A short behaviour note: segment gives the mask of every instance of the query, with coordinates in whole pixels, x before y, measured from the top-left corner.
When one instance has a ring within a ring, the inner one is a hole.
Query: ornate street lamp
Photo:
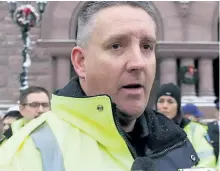
[[[20,27],[21,31],[22,38],[24,45],[22,52],[23,61],[22,66],[22,72],[20,75],[20,91],[22,91],[28,88],[29,87],[28,82],[28,68],[30,67],[31,63],[30,55],[29,54],[31,41],[30,40],[29,33],[30,29],[40,22],[42,18],[42,14],[44,13],[46,6],[47,2],[45,1],[36,1],[37,3],[37,12],[35,9],[30,3],[26,1],[26,3],[18,6],[17,5],[16,1],[8,1],[8,5],[9,11],[11,15],[12,20]]]

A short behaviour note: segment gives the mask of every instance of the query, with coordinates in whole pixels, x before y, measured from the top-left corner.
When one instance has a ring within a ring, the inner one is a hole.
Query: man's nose
[[[144,69],[145,65],[145,56],[143,55],[139,46],[136,46],[132,48],[129,53],[129,60],[127,64],[127,70],[131,72],[132,71],[139,71]]]
[[[38,113],[39,111],[40,113],[44,111],[44,109],[41,104],[38,109]]]

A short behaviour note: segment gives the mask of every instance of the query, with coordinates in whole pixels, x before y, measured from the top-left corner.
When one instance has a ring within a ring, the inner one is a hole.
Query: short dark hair
[[[151,2],[147,1],[87,1],[81,9],[78,16],[77,31],[76,36],[77,34],[77,45],[82,46],[82,47],[86,45],[89,37],[93,29],[93,25],[91,22],[96,14],[103,9],[116,6],[121,6],[125,5],[137,8],[143,9],[152,19],[155,23],[155,27],[156,25],[156,13],[154,8],[153,7]]]
[[[49,93],[45,88],[38,86],[32,86],[28,88],[21,92],[19,100],[19,102],[21,105],[26,103],[27,99],[27,97],[29,94],[36,93],[41,93],[41,92],[45,93],[48,97],[49,98],[50,98]]]
[[[3,119],[3,120],[8,117],[12,117],[18,119],[24,118],[23,117],[20,113],[19,111],[8,111],[10,112],[6,113]]]

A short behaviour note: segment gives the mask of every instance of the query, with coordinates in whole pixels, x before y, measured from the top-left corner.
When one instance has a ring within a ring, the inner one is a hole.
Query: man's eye
[[[119,44],[113,44],[111,47],[111,48],[116,50],[120,48],[122,46]]]
[[[153,49],[152,46],[145,44],[147,45],[143,45],[143,48],[147,50],[152,50]]]

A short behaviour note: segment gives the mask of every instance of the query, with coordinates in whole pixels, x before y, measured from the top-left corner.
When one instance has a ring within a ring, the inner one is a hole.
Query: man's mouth
[[[122,88],[131,89],[135,89],[144,87],[140,84],[130,84],[128,85],[122,86]]]

